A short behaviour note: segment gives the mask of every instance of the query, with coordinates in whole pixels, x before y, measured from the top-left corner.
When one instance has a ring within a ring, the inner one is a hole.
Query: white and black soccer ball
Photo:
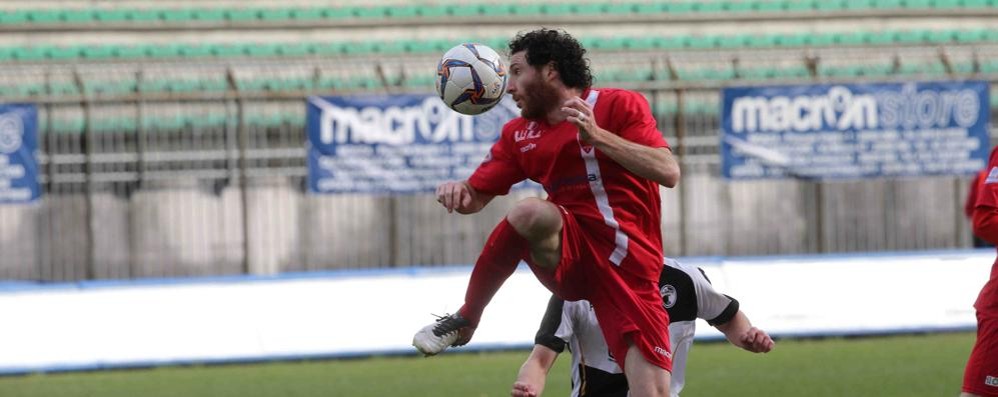
[[[499,103],[505,93],[507,84],[507,69],[501,56],[491,48],[483,44],[471,43],[464,43],[450,49],[443,56],[437,67],[436,91],[447,106],[460,113],[468,115],[477,115],[489,110]]]

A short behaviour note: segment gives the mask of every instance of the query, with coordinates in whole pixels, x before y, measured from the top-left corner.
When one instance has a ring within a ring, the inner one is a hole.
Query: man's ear
[[[551,82],[558,79],[560,75],[558,71],[556,63],[553,61],[547,63],[544,67],[544,77],[547,81]]]

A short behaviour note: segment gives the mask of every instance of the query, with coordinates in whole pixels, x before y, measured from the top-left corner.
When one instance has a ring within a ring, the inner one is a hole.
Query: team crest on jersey
[[[527,124],[525,129],[521,130],[517,130],[514,135],[515,142],[520,142],[524,140],[531,139],[535,139],[540,137],[540,131],[537,127],[537,123],[532,121]]]
[[[998,167],[993,167],[989,172],[988,176],[987,177],[984,182],[986,184],[998,183]]]
[[[660,289],[660,293],[662,297],[664,306],[666,308],[672,308],[676,303],[678,296],[676,289],[671,285],[665,284]]]

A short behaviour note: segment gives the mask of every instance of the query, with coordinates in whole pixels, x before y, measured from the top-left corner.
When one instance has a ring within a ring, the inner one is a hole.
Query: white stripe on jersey
[[[622,231],[617,220],[615,219],[612,208],[609,203],[608,196],[602,182],[598,161],[595,155],[595,151],[590,145],[588,152],[581,139],[579,141],[581,154],[585,162],[586,169],[589,176],[589,183],[591,190],[594,195],[600,214],[602,215],[606,225],[614,229],[615,235],[615,248],[609,259],[615,265],[620,266],[627,254],[628,244],[629,240],[627,235]],[[591,90],[589,96],[585,99],[591,108],[595,108],[599,93],[599,91]]]

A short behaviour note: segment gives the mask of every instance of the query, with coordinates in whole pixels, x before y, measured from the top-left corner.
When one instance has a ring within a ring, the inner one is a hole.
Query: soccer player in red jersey
[[[974,305],[978,322],[977,331],[977,338],[965,370],[961,396],[991,396],[998,397],[998,260],[992,267],[989,279],[980,293]],[[984,180],[978,183],[977,199],[972,218],[974,235],[993,244],[998,243],[998,147],[992,150],[987,168],[988,173],[983,176]]]
[[[467,344],[489,300],[522,260],[526,261],[539,280],[558,297],[567,300],[586,299],[592,303],[612,355],[623,368],[633,396],[668,396],[672,355],[667,335],[668,320],[657,286],[663,263],[659,186],[675,187],[681,173],[642,94],[618,89],[594,89],[583,47],[564,31],[541,29],[518,35],[509,44],[510,55],[508,91],[521,109],[521,116],[507,123],[489,155],[468,180],[442,184],[437,190],[438,201],[449,211],[467,214],[478,212],[496,195],[505,195],[512,185],[528,178],[541,184],[549,196],[546,200],[531,198],[520,201],[494,229],[472,271],[464,303],[459,311],[421,329],[414,338],[413,345],[426,355],[437,354],[449,346]]]

